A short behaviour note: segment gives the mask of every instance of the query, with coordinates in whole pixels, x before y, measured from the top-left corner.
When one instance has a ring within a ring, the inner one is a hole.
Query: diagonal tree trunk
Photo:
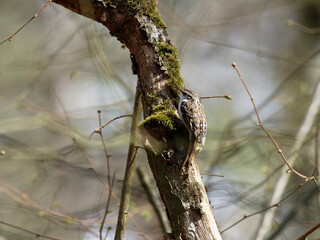
[[[114,36],[130,50],[132,59],[138,75],[138,91],[141,91],[142,97],[144,120],[140,125],[142,136],[142,141],[147,152],[149,164],[154,176],[172,228],[172,234],[167,234],[167,238],[189,240],[193,239],[206,240],[216,240],[221,239],[206,193],[195,159],[189,169],[182,167],[188,147],[188,133],[178,117],[177,108],[179,97],[177,86],[182,88],[184,83],[180,73],[180,65],[175,47],[171,44],[166,32],[166,28],[157,11],[155,3],[151,0],[54,0],[52,1],[82,15],[101,23],[109,29],[110,34]]]

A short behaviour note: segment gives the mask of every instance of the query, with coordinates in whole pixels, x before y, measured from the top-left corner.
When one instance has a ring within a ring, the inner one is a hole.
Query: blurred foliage
[[[106,182],[106,161],[99,136],[95,134],[89,142],[89,135],[99,126],[97,110],[102,110],[102,119],[104,123],[119,115],[131,113],[137,77],[132,75],[129,52],[99,24],[72,13],[62,7],[52,4],[25,28],[11,41],[0,46],[0,151],[4,151],[0,158],[0,220],[12,223],[23,228],[66,239],[98,239],[99,222],[102,218],[108,191],[96,177],[86,159],[86,155]],[[224,178],[204,176],[216,218],[222,229],[226,228],[244,215],[259,211],[268,206],[283,165],[283,161],[270,141],[260,128],[255,125],[257,121],[250,100],[230,63],[237,63],[255,100],[264,124],[278,143],[285,154],[289,154],[298,131],[309,107],[316,87],[320,80],[319,34],[308,34],[287,24],[288,20],[308,28],[320,29],[320,2],[316,0],[232,0],[228,1],[206,0],[159,0],[159,9],[173,43],[177,46],[186,87],[204,96],[229,94],[233,100],[215,99],[203,100],[208,120],[208,140],[198,158],[201,171],[216,174],[223,174]],[[312,182],[301,188],[277,209],[274,226],[287,223],[275,239],[294,239],[320,221],[320,211],[319,194],[308,194],[315,189]],[[108,152],[111,156],[111,172],[116,172],[116,181],[105,228],[109,239],[113,239],[121,187],[129,138],[130,118],[121,118],[103,130]],[[137,180],[134,186],[127,239],[142,239],[136,224],[152,239],[160,239],[162,233],[154,213]],[[0,5],[0,40],[7,38],[21,26],[45,4],[43,0],[25,1],[1,0]],[[311,175],[319,162],[319,117],[299,152],[295,168],[306,175]],[[239,235],[246,235],[246,239],[255,239],[255,235],[260,226],[261,214],[247,219],[224,233],[224,239],[238,239]],[[0,239],[37,239],[32,235],[0,224]],[[304,180],[292,175],[285,194],[299,185]],[[150,174],[145,154],[140,150],[138,162]],[[308,236],[310,240],[320,238],[319,230]],[[286,217],[297,205],[298,210],[289,221]]]

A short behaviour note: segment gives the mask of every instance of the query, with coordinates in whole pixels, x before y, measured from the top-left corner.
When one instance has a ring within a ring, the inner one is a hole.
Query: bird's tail
[[[186,158],[182,166],[182,168],[185,167],[185,166],[188,161],[188,166],[190,166],[192,160],[195,156],[196,139],[194,135],[192,134],[190,134],[189,137],[189,144],[186,156]]]

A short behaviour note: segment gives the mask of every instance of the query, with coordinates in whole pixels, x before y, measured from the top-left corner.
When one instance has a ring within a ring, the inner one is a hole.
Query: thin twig
[[[89,169],[93,171],[97,178],[104,186],[107,190],[109,190],[109,186],[99,174],[92,164],[91,161],[86,153],[82,148],[74,137],[72,137],[72,139],[84,157],[87,162],[89,166]],[[129,215],[128,217],[138,230],[142,236],[144,236],[146,239],[151,240],[151,239],[142,229],[139,225],[134,219],[133,217]],[[112,194],[113,198],[117,201],[117,204],[120,204],[120,200],[113,192]]]
[[[72,221],[74,224],[77,220],[77,224],[78,223],[87,231],[94,235],[96,236],[94,237],[98,237],[98,234],[93,231],[87,226],[85,225],[87,224],[83,224],[81,219],[79,219],[73,214],[72,213],[72,212],[62,206],[59,202],[55,202],[54,205],[58,207],[68,214],[72,219]]]
[[[112,228],[112,227],[109,226],[106,233],[104,240],[106,240],[109,233]]]
[[[310,28],[293,21],[294,20],[287,20],[287,25],[296,29],[302,32],[309,34],[320,34],[320,28]]]
[[[124,237],[125,229],[128,215],[128,211],[130,202],[131,189],[135,168],[136,157],[138,148],[135,146],[138,146],[140,134],[139,135],[138,124],[141,119],[142,107],[142,101],[141,103],[142,96],[141,92],[137,89],[136,93],[133,112],[132,117],[131,128],[129,149],[128,152],[127,161],[124,179],[122,187],[121,198],[117,225],[116,229],[115,240],[122,240]]]
[[[100,133],[102,129],[112,122],[118,119],[126,117],[132,117],[132,114],[128,114],[126,115],[122,115],[114,118],[102,126],[101,126],[93,131],[90,136],[89,138],[89,142],[91,138],[94,133]],[[99,109],[98,111],[100,111]]]
[[[109,158],[110,156],[107,151],[103,136],[101,129],[102,129],[101,120],[101,110],[96,111],[98,112],[99,124],[99,128],[100,128],[99,132],[98,132],[101,138],[101,140],[104,150],[105,155],[107,162],[107,169],[108,177],[107,175],[108,181],[109,187],[111,183],[110,168],[110,160]]]
[[[236,64],[237,63],[232,63],[233,68],[234,67],[238,74],[249,96],[254,108],[258,121],[257,125],[261,127],[262,129],[266,134],[272,142],[276,148],[287,166],[288,166],[289,170],[298,176],[304,179],[308,180],[310,178],[302,174],[297,171],[291,166],[280,148],[277,143],[273,138],[271,135],[263,125],[259,115],[258,111],[256,107],[255,102],[246,84]],[[310,177],[313,178],[315,177]]]
[[[320,228],[320,223],[317,224],[302,235],[295,240],[305,240],[306,238],[306,237],[319,228]]]
[[[89,169],[93,171],[99,181],[104,185],[107,190],[109,190],[109,186],[108,185],[104,180],[93,166],[93,164],[92,164],[90,159],[86,153],[82,148],[75,138],[73,136],[72,138],[73,142],[75,143],[79,150],[82,154],[87,162],[89,166]]]
[[[188,32],[194,37],[209,44],[212,44],[227,47],[233,49],[237,49],[242,50],[256,54],[260,56],[265,56],[271,58],[286,60],[295,64],[311,66],[319,67],[319,63],[315,61],[309,61],[305,58],[301,58],[281,53],[281,52],[268,51],[258,48],[254,46],[245,45],[234,42],[230,42],[223,40],[213,39],[207,34],[200,30],[198,26],[197,27],[191,26],[185,23],[182,19],[178,18],[176,14],[168,7],[164,4],[160,4],[160,9],[164,11],[169,16],[174,19],[178,26]]]
[[[36,236],[36,238],[40,238],[38,237],[54,240],[65,240],[65,239],[53,237],[48,235],[46,235],[36,232],[20,227],[13,224],[8,223],[0,220],[0,224],[6,225],[13,228],[18,229],[25,232],[32,234]]]
[[[115,176],[115,172],[114,172],[111,184],[111,176],[110,171],[111,173],[110,166],[110,156],[107,151],[103,136],[102,132],[100,129],[99,133],[104,150],[105,155],[107,162],[107,176],[109,187],[109,193],[103,218],[99,231],[100,235],[100,240],[103,240],[103,229],[105,221],[106,218],[109,211],[109,206],[111,198],[112,192]],[[99,128],[101,129],[102,126],[101,121],[101,110],[98,110]]]
[[[200,99],[204,99],[217,98],[224,98],[228,100],[232,100],[232,97],[228,95],[224,95],[222,96],[214,96],[200,97]]]
[[[281,166],[279,167],[278,167],[270,174],[264,179],[247,190],[243,192],[238,196],[235,198],[229,203],[230,202],[223,204],[225,205],[219,205],[221,206],[214,208],[217,209],[215,210],[222,209],[227,206],[230,206],[230,204],[237,204],[237,203],[242,201],[246,198],[250,198],[251,199],[249,195],[252,194],[254,194],[255,191],[261,189],[261,185],[262,186],[267,182],[274,177],[275,173],[276,175],[278,171],[279,170],[283,167]]]
[[[109,207],[112,194],[113,187],[115,178],[115,171],[112,178],[112,182],[110,186],[109,187],[109,193],[108,198],[106,204],[105,212],[103,217],[99,231],[100,233],[100,240],[103,240],[103,229],[105,221],[106,218],[108,213],[109,213]],[[108,230],[105,237],[106,238],[108,234]]]
[[[313,128],[315,124],[315,120],[319,113],[320,107],[320,81],[318,81],[311,101],[307,111],[306,112],[304,119],[299,129],[296,134],[294,143],[290,152],[290,156],[288,162],[293,165],[298,158],[299,151],[303,148],[304,144],[307,140],[307,137]],[[256,240],[261,240],[265,238],[272,229],[272,223],[275,218],[275,208],[269,211],[264,215],[260,225],[263,226],[258,229],[256,236]],[[282,174],[275,184],[273,195],[270,201],[270,205],[279,201],[285,190],[285,189],[289,182],[289,179],[291,175],[287,174]],[[287,165],[283,165],[282,172],[287,171],[286,166]],[[311,177],[315,180],[315,175]]]
[[[139,230],[140,234],[141,235],[148,240],[152,240],[142,229],[135,220],[135,219],[129,217],[131,216],[128,216],[130,220],[135,226],[138,230]]]
[[[209,176],[220,177],[225,177],[222,175],[212,174],[200,172],[201,175]]]
[[[66,228],[66,225],[59,222],[61,220],[65,222],[66,218],[70,220],[70,215],[66,215],[62,213],[41,207],[35,201],[29,197],[27,193],[21,191],[17,188],[5,182],[0,179],[0,192],[4,193],[13,200],[18,203],[22,206],[30,209],[35,212],[41,213],[41,215],[48,219],[48,220],[61,227]],[[77,223],[83,226],[85,225],[89,225],[92,223],[89,221],[80,220],[76,218],[71,219],[73,223]]]
[[[19,32],[34,19],[49,5],[52,1],[53,0],[49,0],[44,7],[43,7],[33,16],[21,27],[14,33],[9,37],[1,42],[0,41],[0,45],[6,42],[7,41],[12,41],[15,35]]]
[[[312,201],[316,196],[317,198],[317,192],[315,188],[311,188],[301,196],[301,198],[295,202],[293,206],[291,206],[289,210],[287,205],[284,215],[285,216],[281,216],[281,221],[279,222],[278,223],[276,228],[274,228],[268,232],[267,236],[262,239],[265,240],[272,240],[277,239],[281,232],[285,231],[285,227],[289,224],[290,226],[290,222],[293,218],[294,220],[298,214],[299,215],[301,208],[308,206],[312,203],[309,202]]]
[[[297,191],[304,185],[312,180],[311,178],[306,181],[300,184],[283,198],[279,201],[279,202],[267,207],[267,208],[261,210],[248,215],[244,215],[241,219],[237,220],[236,222],[232,224],[228,227],[221,231],[221,234],[226,231],[238,224],[244,220],[255,215],[262,213],[272,208],[280,206],[280,204],[290,197],[292,195]]]
[[[316,127],[315,136],[315,165],[316,167],[314,171],[313,175],[316,175],[316,172],[318,172],[318,178],[315,178],[314,180],[318,187],[319,189],[318,179],[320,179],[320,147],[319,149],[320,143],[320,115],[319,113],[316,119],[316,120],[315,129]],[[318,198],[318,204],[320,207],[320,198]]]

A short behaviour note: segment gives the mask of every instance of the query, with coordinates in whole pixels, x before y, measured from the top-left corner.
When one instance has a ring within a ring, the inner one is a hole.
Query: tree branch
[[[140,135],[138,129],[138,123],[140,122],[142,110],[141,96],[141,92],[137,89],[135,98],[134,109],[132,117],[131,130],[130,137],[130,141],[127,159],[125,174],[122,188],[120,204],[117,226],[116,231],[115,240],[123,239],[127,220],[128,211],[130,203],[131,188],[135,169],[136,158],[137,152],[137,146],[139,142]]]
[[[139,80],[144,116],[144,121],[139,124],[142,138],[142,142],[147,153],[149,164],[156,181],[162,199],[166,208],[173,233],[173,237],[185,240],[198,239],[219,240],[221,237],[211,209],[198,167],[195,159],[188,172],[182,167],[188,147],[188,133],[178,116],[177,111],[179,99],[178,87],[183,87],[184,83],[180,73],[180,63],[178,59],[176,48],[171,44],[166,32],[166,27],[159,15],[153,0],[139,0],[133,1],[119,0],[115,1],[109,0],[53,0],[57,3],[75,12],[101,23],[109,29],[110,34],[114,36],[129,49]]]

